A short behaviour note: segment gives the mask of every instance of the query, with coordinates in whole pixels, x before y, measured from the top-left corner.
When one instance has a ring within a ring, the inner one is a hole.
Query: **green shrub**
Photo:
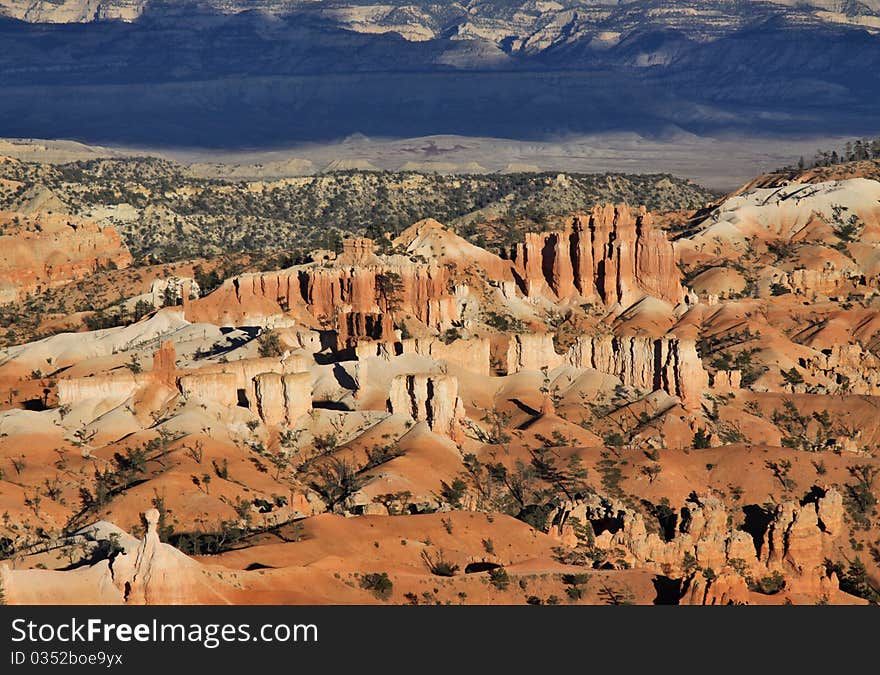
[[[749,583],[749,589],[756,592],[767,595],[772,595],[778,593],[784,589],[786,585],[785,577],[778,571],[774,571],[772,575],[763,577],[757,580],[754,580]]]
[[[701,426],[696,432],[693,437],[692,446],[695,449],[703,449],[711,447],[710,436]]]
[[[284,349],[277,333],[273,331],[262,332],[257,339],[258,345],[258,352],[261,357],[275,357],[283,355]]]
[[[574,601],[580,600],[583,596],[583,589],[578,586],[570,586],[566,588],[566,593],[571,600]]]
[[[453,563],[445,558],[442,552],[439,552],[436,558],[431,556],[427,551],[423,551],[421,557],[432,574],[437,576],[448,577],[454,576],[459,569],[459,565]]]
[[[842,563],[833,563],[827,560],[825,562],[827,573],[835,572],[838,576],[840,590],[860,598],[867,600],[874,605],[880,604],[880,591],[872,586],[868,577],[866,567],[857,556],[844,571]]]
[[[316,477],[308,483],[322,498],[326,502],[328,509],[333,510],[336,506],[340,505],[363,486],[365,478],[359,475],[356,467],[347,461],[332,457],[329,462],[316,468]]]
[[[782,376],[784,381],[788,384],[793,386],[805,383],[803,377],[800,373],[794,366],[790,370],[786,371],[781,371]]]
[[[500,314],[491,311],[484,314],[484,322],[489,326],[503,333],[511,333],[522,332],[526,327],[524,322],[508,314]]]
[[[360,587],[370,591],[379,599],[385,601],[390,597],[393,591],[393,583],[385,571],[380,573],[372,573],[362,576],[360,580]]]
[[[510,578],[503,566],[489,571],[489,576],[490,582],[497,590],[504,590],[510,585]]]
[[[221,521],[213,531],[177,533],[173,532],[167,532],[168,543],[188,555],[216,555],[233,549],[240,543],[248,532],[239,526],[238,521]]]
[[[567,585],[572,586],[578,586],[586,584],[590,578],[588,574],[582,573],[577,574],[564,574],[562,577],[562,582]]]
[[[844,488],[844,505],[849,516],[857,528],[869,530],[876,513],[877,498],[873,495],[873,485],[880,469],[866,464],[847,467],[849,472],[856,480],[855,483],[845,483]]]

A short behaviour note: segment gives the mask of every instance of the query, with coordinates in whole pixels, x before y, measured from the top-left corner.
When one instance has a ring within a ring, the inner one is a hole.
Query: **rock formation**
[[[458,272],[473,273],[493,281],[514,283],[511,262],[477,246],[451,231],[436,220],[429,218],[415,223],[402,232],[392,243],[395,248],[403,248],[411,259],[435,261],[441,265],[455,268]]]
[[[183,304],[187,320],[194,322],[209,322],[221,325],[236,325],[260,323],[268,318],[286,311],[305,310],[300,298],[300,285],[299,274],[295,268],[290,269],[256,274],[245,274],[226,280],[220,287],[204,297],[190,301],[185,298]]]
[[[237,325],[257,317],[263,318],[285,312],[316,327],[338,330],[344,337],[343,342],[350,346],[359,339],[392,338],[393,317],[411,315],[429,327],[438,330],[446,330],[458,317],[456,299],[450,286],[448,269],[437,264],[417,265],[408,260],[395,260],[380,265],[362,266],[343,266],[338,264],[326,267],[315,263],[277,272],[242,275],[226,281],[221,287],[208,296],[185,304],[187,318],[192,321],[205,321]]]
[[[844,270],[837,270],[832,267],[819,270],[810,270],[806,269],[794,270],[788,274],[784,283],[796,293],[814,299],[818,296],[835,296],[855,287],[862,276],[858,271]]]
[[[628,307],[647,294],[675,305],[684,297],[673,247],[662,231],[654,228],[652,216],[643,209],[635,217],[626,205],[595,207],[590,216],[576,216],[566,229],[537,234],[527,234],[524,242],[517,245],[512,257],[525,294],[529,297],[548,293],[557,300],[566,300],[576,296],[588,302],[598,302],[609,308],[618,305]]]
[[[460,423],[464,416],[463,406],[458,394],[458,380],[454,377],[445,375],[408,374],[396,376],[392,381],[389,397],[389,408],[392,413],[404,415],[418,421],[426,421],[431,431],[455,439],[461,438]]]
[[[170,390],[176,389],[185,399],[219,406],[223,408],[246,407],[259,416],[269,425],[292,424],[300,417],[311,410],[311,376],[306,370],[307,358],[300,355],[288,355],[284,358],[272,358],[246,359],[209,365],[196,370],[177,370],[174,342],[165,341],[154,355],[152,371],[136,373],[124,370],[100,376],[60,379],[57,386],[59,404],[72,405],[87,400],[101,400],[105,409],[119,405],[150,385],[161,385]]]
[[[562,363],[564,359],[555,352],[553,335],[549,333],[512,334],[509,340],[506,361],[508,375],[524,370],[540,370],[544,368],[553,368]]]
[[[728,512],[721,500],[713,496],[691,496],[685,503],[676,531],[667,534],[665,540],[657,532],[649,532],[642,514],[621,503],[596,496],[561,505],[549,520],[551,533],[572,544],[576,541],[569,521],[583,524],[602,523],[604,530],[595,537],[595,546],[606,551],[625,554],[625,559],[630,565],[652,568],[669,577],[682,578],[692,576],[689,601],[698,605],[745,601],[744,584],[734,578],[758,579],[779,571],[795,589],[811,588],[818,594],[823,588],[836,589],[836,584],[830,583],[823,561],[832,555],[833,541],[843,526],[843,497],[836,489],[830,488],[814,501],[802,505],[792,501],[782,502],[772,515],[766,533],[759,536],[730,527]],[[718,576],[707,575],[694,575],[694,569],[710,570]]]
[[[151,284],[148,296],[150,304],[154,307],[159,308],[171,304],[182,304],[184,299],[191,300],[199,297],[201,290],[195,279],[178,277],[169,277],[154,280]]]
[[[59,379],[57,383],[57,393],[59,404],[69,406],[87,400],[102,400],[106,406],[118,405],[131,397],[140,389],[153,384],[158,384],[170,388],[176,387],[176,354],[174,342],[164,341],[153,356],[153,367],[151,371],[134,373],[130,370],[125,369],[102,375],[87,377]]]
[[[233,392],[237,392],[236,401],[257,413],[256,403],[257,397],[255,381],[257,376],[266,373],[272,373],[283,375],[302,372],[306,370],[310,360],[300,354],[289,354],[281,358],[271,357],[243,359],[208,365],[187,374],[202,377],[213,375],[228,375],[223,381],[231,383]],[[229,401],[225,393],[221,398]],[[204,382],[210,382],[210,378],[206,378]]]
[[[337,349],[341,350],[355,346],[362,340],[376,341],[390,340],[395,337],[393,320],[389,313],[341,312],[336,315]]]
[[[153,362],[153,368],[151,374],[154,379],[172,387],[176,379],[175,375],[177,368],[176,348],[173,341],[163,341],[160,346],[159,350],[155,351]]]
[[[829,393],[844,393],[864,395],[877,395],[880,391],[880,360],[870,352],[865,350],[858,344],[837,344],[808,357],[804,357],[798,360],[798,365],[804,370],[805,378],[814,389],[823,389]],[[804,383],[783,385],[785,389],[798,393],[804,393],[807,387]]]
[[[435,264],[421,265],[402,263],[370,267],[337,267],[328,269],[309,266],[299,272],[301,298],[310,314],[321,323],[332,325],[338,315],[351,312],[368,314],[387,313],[394,315],[411,314],[427,326],[440,330],[447,328],[457,317],[455,299],[449,292],[448,270]]]
[[[749,603],[749,589],[746,579],[729,567],[725,567],[709,581],[705,576],[699,574],[695,575],[690,579],[684,596],[680,599],[679,604],[684,605],[741,605]]]
[[[85,400],[104,400],[110,407],[120,404],[129,398],[140,388],[146,385],[151,379],[149,374],[135,374],[125,370],[117,373],[78,378],[59,379],[57,383],[57,393],[59,405],[66,406],[74,405]]]
[[[0,212],[0,300],[0,304],[19,300],[28,295],[60,286],[83,277],[105,267],[124,268],[132,264],[132,257],[115,230],[56,214],[30,215]]]
[[[357,345],[357,356],[359,360],[371,357],[390,359],[396,356],[414,354],[438,361],[444,361],[457,367],[485,376],[490,376],[490,341],[485,338],[461,338],[448,343],[436,338],[411,338],[394,342],[362,342]]]
[[[257,411],[262,420],[270,427],[281,425],[293,426],[299,418],[311,411],[312,407],[312,388],[311,375],[307,372],[282,375],[277,373],[264,373],[255,377],[255,399]]]
[[[224,372],[215,372],[211,373],[197,373],[181,376],[177,382],[182,395],[185,399],[204,403],[208,403],[231,409],[239,404],[239,391],[245,391],[238,388],[239,381],[234,373]]]
[[[712,378],[711,386],[713,390],[718,393],[733,393],[740,390],[742,382],[742,374],[740,370],[720,370],[715,372]]]
[[[615,376],[625,385],[648,391],[662,390],[680,398],[685,407],[697,407],[708,388],[709,378],[696,351],[695,342],[669,337],[656,339],[634,336],[616,336],[607,335],[595,337],[579,337],[569,350],[566,359],[570,365],[581,368],[592,368]]]
[[[368,238],[356,237],[351,237],[343,240],[342,245],[343,249],[337,260],[338,264],[366,267],[377,264],[379,261],[374,252],[374,241]]]
[[[113,558],[111,578],[114,585],[120,590],[124,604],[132,605],[178,604],[182,602],[194,602],[198,598],[207,603],[223,602],[223,590],[229,590],[226,584],[211,575],[209,571],[197,562],[170,545],[161,542],[158,527],[161,513],[153,507],[143,514],[145,529],[143,538],[135,547],[124,550]]]

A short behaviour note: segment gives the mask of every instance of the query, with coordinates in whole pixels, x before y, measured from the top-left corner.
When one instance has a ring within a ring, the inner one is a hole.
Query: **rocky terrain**
[[[38,295],[49,289],[67,285],[71,281],[83,278],[103,268],[124,268],[132,263],[131,255],[115,231],[109,228],[101,228],[91,223],[74,221],[59,214],[40,214],[34,218],[20,213],[15,215],[4,213],[0,219],[0,304],[14,303],[30,295]]]
[[[311,176],[271,179],[242,179],[207,176],[204,164],[188,167],[151,157],[110,159],[97,159],[52,165],[8,158],[0,162],[0,208],[19,213],[46,212],[65,214],[115,228],[135,256],[160,261],[241,251],[285,250],[303,255],[316,248],[334,248],[345,235],[368,235],[381,239],[386,230],[396,235],[413,222],[430,216],[442,219],[469,236],[478,237],[474,223],[491,218],[503,221],[495,230],[482,229],[479,243],[494,248],[511,245],[523,230],[522,220],[532,220],[532,227],[544,227],[552,217],[587,209],[606,201],[627,201],[660,210],[696,208],[713,196],[707,189],[669,175],[521,173],[436,175],[427,173],[340,170]]]
[[[14,283],[55,308],[42,338],[14,340],[0,351],[0,587],[10,603],[755,604],[863,604],[880,602],[880,539],[878,462],[880,193],[877,160],[765,175],[727,196],[707,199],[699,208],[652,210],[636,201],[580,205],[576,181],[553,184],[558,202],[571,210],[546,217],[537,230],[514,209],[506,216],[519,224],[487,249],[483,241],[500,226],[496,215],[473,213],[467,230],[426,217],[386,231],[348,229],[338,246],[288,260],[252,254],[148,264],[132,259],[116,230],[50,214],[59,204],[94,209],[114,203],[98,180],[89,194],[64,166],[26,212],[4,214],[10,241],[52,235],[83,255],[77,263],[46,265],[41,245],[10,259]],[[194,179],[166,184],[167,166],[141,163],[125,183],[131,199],[183,194]],[[62,328],[64,289],[69,297],[118,294],[102,315],[87,312]],[[78,165],[78,169],[120,180],[125,164]],[[81,231],[107,241],[99,251],[78,243]],[[221,181],[211,190],[245,190]]]

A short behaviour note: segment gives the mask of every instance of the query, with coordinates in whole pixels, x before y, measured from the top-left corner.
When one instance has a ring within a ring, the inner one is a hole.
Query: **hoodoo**
[[[654,214],[622,205],[597,205],[589,212],[547,218],[545,231],[525,233],[523,224],[482,211],[448,228],[431,218],[374,241],[356,230],[336,248],[296,256],[300,263],[276,271],[245,253],[238,259],[181,261],[126,270],[101,262],[100,282],[119,284],[103,310],[84,310],[75,332],[56,329],[65,306],[57,301],[36,323],[34,338],[0,348],[0,553],[13,552],[0,577],[7,602],[67,601],[124,604],[231,602],[349,603],[394,602],[539,604],[620,601],[683,604],[865,603],[879,600],[872,585],[880,570],[866,552],[876,538],[877,462],[880,325],[875,286],[880,274],[875,181],[754,188],[695,213]],[[55,246],[72,248],[62,255],[34,246],[57,262],[16,278],[18,286],[68,283],[71,294],[92,292],[99,240],[113,241],[111,232],[62,225]],[[35,242],[52,241],[47,220],[44,229],[26,232]],[[26,316],[32,305],[12,305],[1,316]],[[34,261],[16,258],[0,272]],[[547,189],[567,190],[564,176]]]
[[[641,209],[635,217],[626,205],[595,207],[591,214],[574,216],[568,223],[565,229],[537,234],[527,234],[524,243],[517,245],[513,254],[515,268],[529,297],[548,293],[557,300],[569,300],[574,297],[590,302],[600,302],[607,307],[629,307],[647,294],[675,305],[684,297],[674,249],[663,232],[654,228],[652,215]]]

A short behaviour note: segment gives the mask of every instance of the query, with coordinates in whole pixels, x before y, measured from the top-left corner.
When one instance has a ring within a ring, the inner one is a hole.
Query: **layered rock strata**
[[[118,404],[132,396],[140,389],[155,383],[171,388],[175,387],[177,377],[176,354],[173,342],[165,341],[153,356],[153,367],[151,371],[135,373],[127,369],[106,374],[89,377],[59,379],[57,383],[57,393],[59,405],[74,405],[82,401],[92,399],[101,399],[108,402]]]
[[[549,333],[532,333],[510,335],[506,356],[507,373],[512,374],[524,370],[540,370],[544,368],[553,368],[562,363],[564,358],[556,353],[554,346],[554,336]]]
[[[187,320],[239,325],[252,317],[266,317],[285,312],[299,319],[327,329],[335,329],[343,335],[342,342],[349,344],[360,339],[392,338],[393,317],[411,315],[427,326],[436,330],[446,330],[458,317],[458,301],[451,291],[448,270],[436,264],[419,265],[409,262],[403,263],[363,266],[302,266],[281,271],[244,275],[227,280],[220,288],[204,298],[185,303]],[[353,252],[352,256],[365,255]]]

